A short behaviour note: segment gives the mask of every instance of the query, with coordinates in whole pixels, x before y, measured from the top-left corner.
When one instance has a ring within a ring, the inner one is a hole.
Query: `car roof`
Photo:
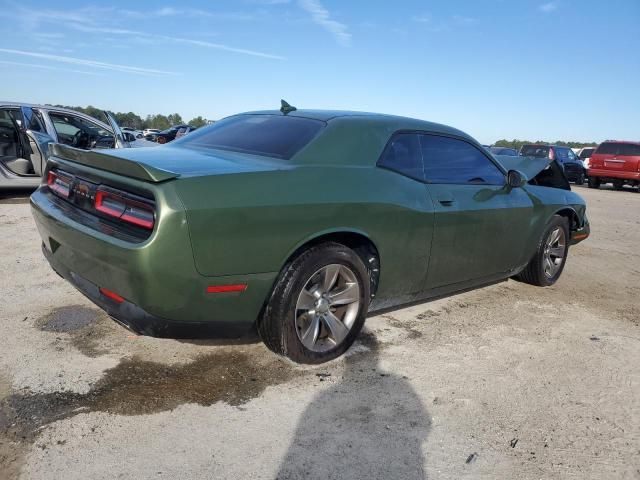
[[[640,141],[634,141],[616,140],[606,140],[601,143],[620,143],[629,144],[640,145]],[[585,148],[590,148],[588,147],[587,147]]]
[[[245,112],[237,115],[273,115],[306,118],[328,122],[339,120],[343,121],[362,122],[374,120],[382,124],[395,130],[419,130],[453,135],[462,137],[475,141],[467,134],[459,130],[449,126],[432,122],[407,117],[376,113],[369,112],[334,110],[299,109],[285,114],[278,110],[269,110]]]
[[[75,114],[82,113],[77,111],[62,107],[57,107],[53,105],[49,105],[35,104],[22,102],[0,101],[0,107],[26,107],[58,111],[62,112],[66,112],[71,114]]]

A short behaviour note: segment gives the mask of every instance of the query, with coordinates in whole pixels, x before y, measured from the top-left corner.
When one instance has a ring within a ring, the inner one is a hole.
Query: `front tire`
[[[597,177],[589,177],[588,180],[588,186],[589,188],[598,189],[600,186],[601,182],[599,178]]]
[[[568,253],[570,236],[569,225],[567,218],[555,214],[543,234],[542,239],[535,254],[523,271],[516,276],[517,279],[530,284],[538,286],[549,286],[554,284],[558,280],[561,275],[565,265]]]
[[[579,174],[575,182],[576,185],[583,185],[585,182],[585,175],[586,174],[583,173]]]
[[[257,325],[260,336],[269,349],[298,363],[316,364],[326,362],[338,357],[352,345],[363,326],[370,298],[370,279],[363,261],[354,251],[341,244],[330,242],[309,248],[284,267],[278,279],[264,312]]]

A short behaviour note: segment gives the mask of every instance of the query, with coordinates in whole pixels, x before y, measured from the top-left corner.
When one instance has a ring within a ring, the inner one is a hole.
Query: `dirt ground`
[[[253,338],[227,345],[212,341],[189,342],[138,337],[119,327],[50,270],[43,257],[26,196],[0,199],[0,478],[34,479],[180,479],[288,479],[307,478],[330,479],[478,479],[640,479],[640,193],[574,188],[586,198],[593,237],[571,249],[564,275],[554,287],[543,289],[511,281],[369,319],[360,340],[345,358],[317,367],[300,367],[275,357]]]

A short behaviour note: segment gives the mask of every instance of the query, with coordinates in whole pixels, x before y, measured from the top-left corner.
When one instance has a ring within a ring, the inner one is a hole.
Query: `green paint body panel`
[[[135,245],[91,229],[65,216],[45,184],[32,197],[33,214],[45,245],[58,268],[71,270],[99,286],[111,289],[155,316],[186,322],[220,321],[246,324],[248,329],[255,322],[282,267],[294,252],[316,238],[335,233],[349,232],[370,240],[380,255],[379,287],[371,309],[384,308],[509,277],[525,266],[535,251],[549,219],[558,211],[575,212],[577,229],[586,221],[584,200],[571,191],[530,185],[513,189],[506,186],[425,184],[375,165],[394,131],[422,131],[452,136],[479,145],[471,137],[455,129],[423,121],[383,115],[336,112],[295,111],[288,115],[314,118],[327,122],[321,133],[289,161],[217,150],[202,150],[181,146],[181,140],[156,148],[82,152],[66,148],[56,149],[48,168],[56,167],[101,178],[105,184],[154,196],[157,207],[156,225],[149,239]],[[514,160],[502,170],[516,168],[530,178],[547,165],[543,161],[535,165],[527,159]],[[247,282],[246,292],[227,294],[206,294],[206,286]],[[254,114],[280,114],[276,112],[258,112]]]

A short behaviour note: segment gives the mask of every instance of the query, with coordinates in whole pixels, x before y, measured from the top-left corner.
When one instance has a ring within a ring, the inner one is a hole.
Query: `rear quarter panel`
[[[347,167],[335,166],[299,166],[288,170],[198,177],[178,180],[175,187],[185,205],[196,267],[201,274],[213,276],[270,272],[278,272],[296,249],[318,236],[332,232],[358,232],[368,237],[379,250],[381,265],[381,273],[378,296],[420,291],[425,282],[433,224],[433,208],[424,185],[396,173],[374,167]]]

